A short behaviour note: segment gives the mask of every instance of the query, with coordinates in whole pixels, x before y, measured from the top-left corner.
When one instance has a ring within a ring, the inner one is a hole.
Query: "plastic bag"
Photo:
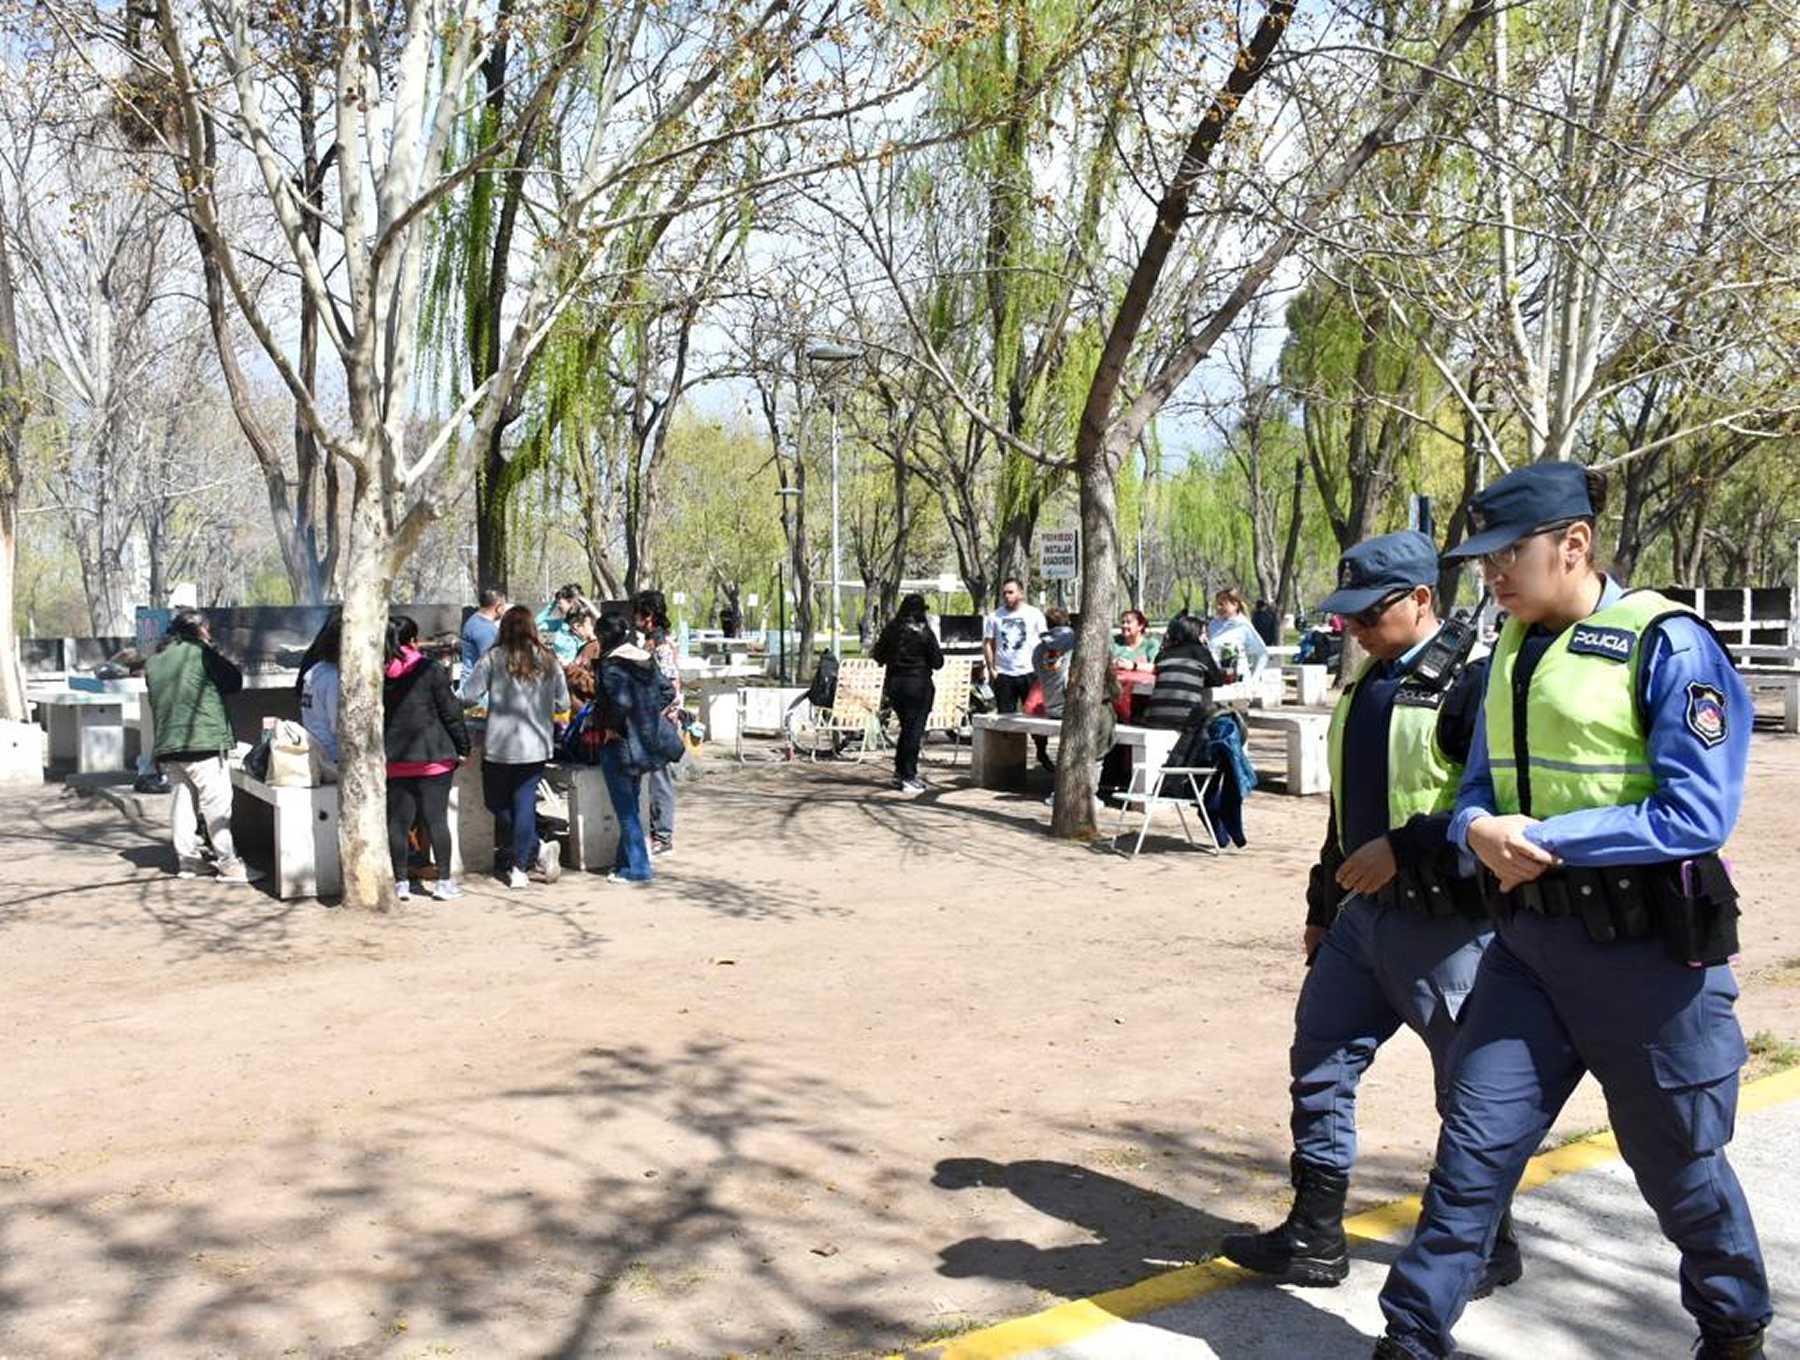
[[[279,720],[269,730],[267,773],[263,781],[274,787],[315,787],[324,782],[321,771],[321,754],[311,736],[300,723],[290,720]]]

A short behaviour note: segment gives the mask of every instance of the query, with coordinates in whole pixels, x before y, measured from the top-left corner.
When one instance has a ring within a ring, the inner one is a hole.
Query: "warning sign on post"
[[[1046,530],[1039,533],[1040,564],[1040,578],[1047,581],[1075,580],[1079,573],[1079,534],[1077,530]]]

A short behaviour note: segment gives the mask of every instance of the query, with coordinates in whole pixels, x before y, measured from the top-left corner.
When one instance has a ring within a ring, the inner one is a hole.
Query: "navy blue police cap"
[[[1440,560],[1433,540],[1418,530],[1408,530],[1371,538],[1348,549],[1338,561],[1338,588],[1321,602],[1322,613],[1345,615],[1356,614],[1399,592],[1421,585],[1436,585]]]
[[[1588,490],[1586,468],[1573,462],[1544,462],[1516,468],[1477,494],[1469,508],[1473,535],[1444,554],[1451,559],[1475,557],[1504,548],[1543,529],[1596,515]]]

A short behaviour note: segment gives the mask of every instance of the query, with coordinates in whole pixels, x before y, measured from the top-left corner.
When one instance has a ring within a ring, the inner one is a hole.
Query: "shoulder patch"
[[[1725,694],[1715,686],[1695,680],[1687,685],[1688,698],[1685,719],[1688,729],[1708,748],[1716,747],[1726,741],[1728,733]]]
[[[1574,628],[1568,648],[1569,653],[1596,656],[1623,663],[1629,660],[1637,639],[1637,634],[1629,629],[1578,624]]]

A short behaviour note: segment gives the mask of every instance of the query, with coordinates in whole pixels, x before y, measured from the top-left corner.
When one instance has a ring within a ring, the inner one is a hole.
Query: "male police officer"
[[[1745,1045],[1732,1007],[1738,990],[1725,960],[1736,950],[1736,898],[1717,855],[1740,811],[1752,714],[1750,698],[1715,636],[1698,617],[1652,591],[1627,592],[1593,568],[1594,523],[1604,488],[1576,465],[1552,462],[1519,469],[1495,482],[1474,503],[1475,534],[1452,555],[1477,558],[1508,618],[1490,662],[1482,713],[1450,833],[1483,863],[1496,896],[1497,938],[1484,957],[1455,1044],[1453,1081],[1419,1227],[1380,1296],[1388,1327],[1377,1357],[1441,1357],[1453,1354],[1452,1329],[1522,1170],[1585,1070],[1604,1090],[1620,1150],[1665,1234],[1681,1249],[1681,1299],[1701,1327],[1697,1354],[1710,1360],[1755,1360],[1772,1310],[1766,1275],[1746,1200],[1722,1150],[1731,1136]]]
[[[1328,736],[1334,809],[1309,890],[1305,947],[1312,966],[1299,998],[1291,1057],[1294,1204],[1285,1223],[1267,1233],[1228,1237],[1221,1250],[1239,1264],[1301,1285],[1336,1286],[1349,1272],[1343,1213],[1355,1146],[1354,1113],[1358,1082],[1382,1043],[1404,1023],[1420,1034],[1431,1052],[1441,1105],[1457,1017],[1491,933],[1476,880],[1459,875],[1459,854],[1445,838],[1479,703],[1483,663],[1466,664],[1471,635],[1463,625],[1440,629],[1432,602],[1439,561],[1432,539],[1416,531],[1374,538],[1351,549],[1340,561],[1339,588],[1321,607],[1341,616],[1371,659],[1338,701]],[[1517,1245],[1503,1232],[1481,1292],[1515,1281],[1522,1272]]]

